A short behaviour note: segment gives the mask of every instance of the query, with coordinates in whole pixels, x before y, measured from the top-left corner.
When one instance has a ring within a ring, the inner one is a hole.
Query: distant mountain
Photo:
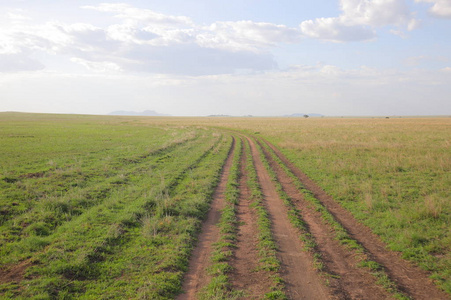
[[[308,114],[302,113],[293,113],[295,114],[288,115],[284,115],[284,117],[304,117],[304,115],[308,115],[310,117],[324,117],[324,115],[316,113],[306,113]]]
[[[115,111],[108,114],[111,115],[115,115],[132,116],[171,116],[167,114],[162,114],[155,111],[150,110],[146,110],[142,112],[126,111]]]

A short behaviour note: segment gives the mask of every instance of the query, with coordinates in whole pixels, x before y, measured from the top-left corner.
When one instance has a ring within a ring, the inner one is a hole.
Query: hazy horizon
[[[220,117],[229,118],[297,118],[302,119],[305,118],[301,116],[281,115],[231,115],[220,114],[214,115],[193,115],[189,116],[181,115],[176,115],[164,114],[156,116],[136,114],[123,114],[123,115],[107,113],[106,114],[100,113],[69,113],[47,112],[40,112],[18,111],[0,111],[0,113],[34,114],[67,115],[94,116],[127,117],[158,117],[162,118],[167,117],[172,118],[170,117],[178,118],[176,117],[197,118],[222,118]],[[308,114],[310,118],[320,119],[321,118],[450,118],[451,114],[423,115],[330,115],[312,116]]]

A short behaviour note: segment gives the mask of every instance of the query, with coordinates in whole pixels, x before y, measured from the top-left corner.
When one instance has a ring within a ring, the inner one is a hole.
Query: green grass
[[[243,294],[241,291],[233,290],[229,282],[228,273],[233,269],[230,264],[230,260],[233,256],[233,251],[236,247],[236,243],[238,226],[236,213],[237,213],[236,205],[238,205],[240,193],[239,188],[240,166],[240,162],[242,151],[242,143],[240,139],[235,139],[235,149],[233,156],[232,165],[230,169],[224,194],[225,198],[225,206],[222,210],[220,219],[218,225],[220,232],[219,239],[214,245],[214,250],[211,255],[212,264],[208,270],[212,280],[201,290],[200,299],[236,299]]]
[[[451,222],[451,203],[450,198],[451,172],[450,139],[451,118],[435,118],[275,118],[234,118],[232,123],[228,118],[197,120],[197,124],[209,125],[237,130],[251,134],[257,133],[279,147],[289,159],[359,220],[373,230],[392,250],[401,252],[403,258],[410,260],[429,272],[440,288],[451,294],[451,232],[448,227]]]
[[[284,154],[360,220],[369,227],[385,241],[392,250],[402,252],[402,257],[413,261],[426,270],[431,271],[431,278],[435,279],[441,288],[451,294],[451,237],[449,227],[451,220],[451,206],[449,190],[451,183],[451,163],[447,141],[445,125],[433,120],[418,120],[387,124],[375,124],[375,129],[369,128],[368,124],[359,123],[343,125],[332,131],[329,127],[325,129],[324,136],[315,142],[309,141],[305,143],[306,147],[283,150]],[[328,136],[334,142],[327,146],[322,145]],[[339,128],[345,132],[338,133]]]
[[[284,291],[285,285],[283,280],[280,275],[280,262],[276,255],[277,251],[277,246],[271,231],[272,225],[269,215],[264,204],[264,197],[258,179],[249,143],[247,143],[245,148],[247,161],[246,164],[246,169],[248,177],[247,183],[250,190],[252,202],[251,206],[257,212],[258,240],[258,245],[260,259],[259,262],[259,268],[266,271],[270,274],[272,284],[270,288],[272,290],[264,296],[267,299],[288,299]]]
[[[186,270],[190,252],[202,220],[206,213],[231,141],[208,129],[191,127],[146,126],[133,122],[124,124],[113,118],[102,119],[107,125],[92,117],[67,118],[34,116],[36,120],[29,124],[29,116],[9,116],[0,123],[5,150],[1,154],[9,163],[2,166],[2,222],[1,269],[13,268],[18,261],[27,261],[30,266],[21,282],[1,284],[0,292],[1,297],[23,299],[83,299],[114,298],[171,299],[180,292],[182,275]],[[21,139],[34,139],[25,143]]]
[[[0,113],[0,268],[2,273],[21,262],[29,265],[23,282],[0,285],[0,297],[44,298],[97,297],[151,297],[169,298],[179,292],[181,278],[200,223],[205,213],[231,140],[224,129],[260,135],[277,145],[287,157],[359,220],[380,236],[389,247],[425,269],[443,290],[451,294],[451,202],[449,196],[451,181],[451,165],[449,133],[451,118],[356,119],[310,118],[158,118]],[[261,233],[262,267],[277,270],[277,262],[271,258],[275,248],[268,233]],[[259,227],[270,228],[256,199],[254,204],[261,217]],[[353,248],[353,242],[340,232],[339,239]],[[363,262],[366,268],[377,269],[373,264]],[[254,186],[254,198],[258,199],[258,186]],[[177,253],[174,259],[169,259],[172,253]]]
[[[311,203],[315,210],[321,213],[323,221],[330,225],[333,230],[334,230],[336,239],[340,241],[340,243],[346,246],[350,251],[354,251],[359,262],[359,266],[367,268],[373,276],[377,278],[377,283],[381,285],[397,299],[408,300],[410,298],[398,289],[397,285],[391,280],[383,267],[376,262],[372,260],[367,252],[356,240],[351,237],[347,231],[313,194],[310,190],[306,189],[296,176],[280,159],[267,144],[265,148],[270,155],[293,181],[299,192],[303,195],[304,199]],[[298,228],[305,231],[304,224],[299,218],[301,216],[296,216],[295,211],[289,214]],[[319,269],[322,269],[323,265],[320,254],[316,252],[315,261]],[[316,244],[310,235],[307,234],[304,238],[313,248],[313,251]],[[278,181],[274,172],[265,160],[266,167],[269,169],[274,181]],[[277,186],[284,198],[287,197],[279,183]],[[265,159],[264,154],[262,153],[263,159]],[[289,202],[287,206],[291,206]]]

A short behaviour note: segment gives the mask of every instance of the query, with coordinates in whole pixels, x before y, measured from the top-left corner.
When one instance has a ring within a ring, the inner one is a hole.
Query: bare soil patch
[[[28,267],[29,267],[33,264],[29,260],[25,260],[15,265],[9,266],[8,268],[4,269],[0,269],[0,284],[10,283],[13,282],[18,283],[24,279],[24,275]]]
[[[267,142],[269,146],[273,149],[278,156],[290,169],[299,179],[306,188],[313,192],[315,197],[326,207],[348,232],[350,236],[360,243],[368,252],[373,260],[377,262],[383,266],[391,279],[398,285],[400,289],[414,299],[449,299],[449,296],[439,290],[429,278],[427,273],[411,263],[401,258],[400,254],[389,250],[379,237],[373,233],[369,228],[356,220],[350,212],[345,209],[305,174],[292,163],[273,145]]]
[[[44,177],[45,173],[43,172],[36,172],[34,173],[30,173],[24,174],[19,177],[23,178],[39,178]]]

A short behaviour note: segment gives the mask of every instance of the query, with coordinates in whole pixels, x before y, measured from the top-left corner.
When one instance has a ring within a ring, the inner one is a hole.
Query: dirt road
[[[237,229],[238,235],[230,264],[232,268],[228,275],[231,289],[242,291],[242,299],[261,299],[269,292],[270,280],[268,273],[259,268],[259,250],[257,246],[258,229],[255,210],[252,208],[250,192],[246,182],[246,157],[251,156],[264,199],[264,204],[269,216],[273,236],[278,248],[276,253],[281,265],[279,274],[283,279],[285,287],[284,292],[289,299],[395,299],[395,293],[407,299],[450,299],[447,295],[438,289],[427,276],[425,272],[405,261],[397,254],[387,250],[381,240],[344,209],[296,167],[274,146],[262,140],[257,141],[250,137],[244,137],[243,141],[249,144],[251,151],[244,151],[241,161],[240,200],[236,207],[238,222]],[[197,299],[199,291],[209,282],[209,277],[205,271],[208,267],[212,246],[218,239],[219,231],[217,226],[224,200],[224,192],[233,156],[233,149],[225,164],[207,219],[203,225],[199,240],[190,262],[189,271],[185,277],[183,288],[184,292],[176,299]],[[293,180],[299,180],[333,216],[336,221],[343,226],[350,237],[363,247],[365,255],[380,264],[392,285],[392,289],[382,286],[368,268],[359,267],[360,256],[337,240],[332,225],[324,221],[321,215],[303,196]],[[300,213],[309,234],[317,244],[312,251],[306,251],[300,237],[301,232],[290,223],[287,210],[274,182],[265,166],[263,159],[268,162],[283,190]],[[314,255],[323,265],[323,270],[314,267]],[[280,163],[293,173],[297,179],[290,177]],[[273,151],[262,147],[266,143]]]

